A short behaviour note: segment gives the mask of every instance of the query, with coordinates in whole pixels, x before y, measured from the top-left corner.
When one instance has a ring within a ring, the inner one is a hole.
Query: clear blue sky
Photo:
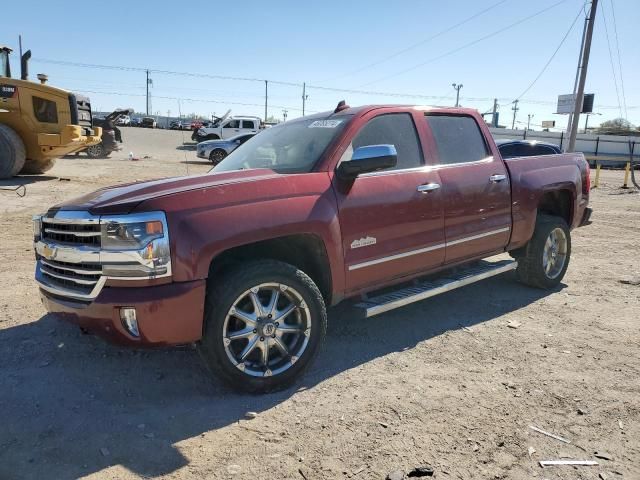
[[[539,15],[502,32],[492,34],[553,4],[559,0],[507,0],[468,22],[440,35],[435,35],[492,6],[500,0],[425,0],[312,1],[232,2],[121,1],[84,3],[23,0],[3,5],[3,24],[0,42],[17,49],[18,34],[22,33],[24,47],[33,50],[32,75],[46,71],[52,84],[90,95],[95,110],[130,106],[141,112],[145,107],[145,77],[143,72],[87,68],[44,63],[41,59],[276,80],[328,87],[432,96],[439,98],[398,98],[374,94],[347,93],[308,88],[307,111],[320,111],[333,108],[339,99],[353,105],[368,103],[454,104],[453,82],[462,83],[461,104],[486,111],[491,108],[493,96],[500,99],[501,124],[511,125],[510,101],[520,96],[542,70],[580,10],[584,0],[567,0]],[[638,30],[640,26],[640,0],[600,0],[586,90],[596,94],[596,111],[603,115],[591,118],[590,124],[624,115],[623,98],[618,57],[619,45],[628,120],[640,125]],[[153,73],[152,112],[219,114],[231,107],[234,114],[264,115],[264,83],[223,80]],[[580,17],[545,73],[521,99],[518,121],[526,122],[528,114],[533,114],[532,124],[554,119],[563,126],[567,116],[553,115],[557,95],[572,92],[584,16]],[[301,114],[301,87],[270,84],[269,114],[281,118],[283,106],[289,109],[289,119]],[[616,92],[605,28],[605,17],[618,87]],[[615,12],[618,41],[616,45],[612,6]],[[19,70],[15,54],[13,70]],[[179,101],[162,97],[181,97]]]

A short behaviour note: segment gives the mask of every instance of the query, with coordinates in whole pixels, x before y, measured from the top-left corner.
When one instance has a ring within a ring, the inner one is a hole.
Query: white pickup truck
[[[258,133],[261,126],[261,120],[259,117],[245,116],[229,117],[227,111],[227,114],[211,124],[202,127],[194,131],[192,135],[192,140],[199,142],[207,140],[225,139],[242,134]]]

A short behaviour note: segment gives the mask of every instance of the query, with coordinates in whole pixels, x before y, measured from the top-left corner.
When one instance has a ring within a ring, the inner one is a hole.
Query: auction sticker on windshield
[[[310,128],[335,128],[340,124],[341,124],[343,120],[318,120],[313,122],[307,127]]]

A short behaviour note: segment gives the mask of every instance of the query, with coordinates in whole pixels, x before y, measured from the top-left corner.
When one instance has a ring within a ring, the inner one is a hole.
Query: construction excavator
[[[0,44],[0,179],[9,178],[18,174],[41,174],[52,168],[57,158],[88,148],[101,142],[102,128],[93,126],[90,99],[47,84],[48,77],[42,73],[37,75],[39,82],[28,81],[28,64],[31,54],[30,49],[21,56],[21,71],[19,79],[11,77],[10,59],[11,49]]]

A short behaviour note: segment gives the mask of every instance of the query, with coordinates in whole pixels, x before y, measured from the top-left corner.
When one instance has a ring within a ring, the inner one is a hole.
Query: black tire
[[[225,273],[221,278],[212,278],[208,281],[206,300],[203,338],[198,344],[198,350],[206,365],[212,373],[234,389],[254,393],[263,393],[285,388],[295,381],[310,365],[320,350],[326,333],[327,315],[323,298],[317,286],[304,272],[289,264],[272,260],[259,260],[241,264]],[[248,290],[264,283],[274,283],[285,285],[300,294],[308,312],[311,324],[304,336],[308,338],[306,345],[299,357],[290,357],[290,365],[281,373],[271,375],[268,365],[264,376],[253,376],[236,366],[227,353],[223,331],[227,316],[235,302]]]
[[[215,149],[210,153],[209,158],[211,162],[215,165],[216,165],[222,161],[228,155],[226,151],[218,148],[219,149]]]
[[[22,170],[26,160],[26,149],[24,144],[20,137],[13,129],[6,125],[0,124],[0,179],[6,178],[10,178],[18,174]]]
[[[90,158],[103,158],[106,156],[105,151],[105,147],[100,143],[89,147],[85,150],[85,151]]]
[[[40,161],[36,161],[31,159],[27,159],[20,173],[23,174],[41,174],[46,172],[53,168],[55,164],[56,160],[54,159],[49,159]]]
[[[527,245],[512,254],[518,261],[518,266],[516,272],[519,281],[527,285],[543,289],[550,289],[556,287],[563,279],[569,264],[571,253],[571,239],[569,227],[563,218],[556,216],[539,214],[536,223],[533,235]],[[545,246],[550,236],[557,229],[561,229],[567,244],[553,257],[564,255],[564,260],[562,266],[557,268],[557,272],[552,271],[548,274],[544,266]]]
[[[209,134],[204,137],[203,136],[203,140],[217,140],[221,138],[216,134]]]

